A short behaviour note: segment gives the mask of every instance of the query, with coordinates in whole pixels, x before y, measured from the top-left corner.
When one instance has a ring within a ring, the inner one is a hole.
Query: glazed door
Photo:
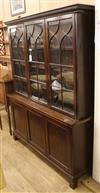
[[[24,27],[22,23],[21,25],[13,26],[9,28],[11,40],[11,54],[13,71],[14,83],[14,87],[16,92],[21,94],[23,95],[27,95],[27,74],[25,58],[27,56],[25,56],[24,39]]]
[[[40,101],[46,103],[47,103],[47,73],[46,68],[47,68],[45,60],[45,48],[44,31],[44,21],[39,20],[39,21],[28,22],[26,25],[26,29],[27,47],[28,56],[29,72],[29,79],[30,91],[30,95],[31,99]]]
[[[73,15],[67,15],[65,16],[60,16],[55,18],[51,18],[46,20],[47,24],[47,28],[48,46],[48,58],[49,72],[50,80],[49,84],[50,90],[50,100],[51,106],[60,110],[65,111],[73,115],[74,115],[75,111],[75,104],[74,106],[75,100],[75,89],[74,91],[75,86],[74,67],[74,54],[75,56],[74,50],[74,46],[75,42],[74,37],[74,22]]]

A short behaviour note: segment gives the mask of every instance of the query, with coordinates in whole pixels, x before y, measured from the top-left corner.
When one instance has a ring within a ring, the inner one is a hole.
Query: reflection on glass
[[[50,70],[51,74],[51,79],[52,81],[56,79],[57,79],[57,75],[59,74],[60,76],[61,71],[60,66],[56,65],[51,65],[51,72]]]
[[[39,84],[39,99],[45,102],[46,100],[47,102],[47,93],[46,84],[41,84],[43,83]]]
[[[52,91],[52,105],[56,107],[64,110],[73,111],[74,109],[74,95],[73,91],[68,91],[62,90],[61,92],[60,88],[58,91],[55,86],[55,91],[53,88]]]
[[[64,65],[64,68],[62,65],[61,75],[57,75],[58,80],[61,81],[62,85],[62,88],[66,90],[67,89],[68,89],[72,90],[74,85],[74,74],[72,70],[68,68],[67,69]]]
[[[46,84],[42,83],[34,82],[32,80],[31,85],[32,97],[33,99],[36,98],[45,102],[47,101],[47,93]]]
[[[42,82],[46,82],[46,77],[45,66],[42,64],[36,64],[30,63],[30,78],[34,80],[36,80]]]
[[[51,65],[51,87],[52,101],[52,105],[56,107],[64,110],[68,110],[72,111],[73,110],[74,100],[73,87],[74,89],[74,74],[71,68],[61,65]]]
[[[74,81],[74,76],[73,76],[74,74],[72,70],[68,68],[64,67],[66,66],[55,65],[51,65],[51,84],[57,83],[58,84],[60,83],[61,84],[61,88],[66,89],[71,89],[72,91],[73,87]]]
[[[52,95],[52,105],[58,108],[62,109],[62,106],[61,101],[58,100],[58,97],[61,92],[61,87],[53,87],[51,91]]]
[[[36,82],[31,82],[31,89],[32,97],[37,97],[38,99],[38,83]]]
[[[69,92],[63,91],[63,108],[66,110],[70,109],[68,110],[73,110],[74,104],[74,92],[72,91]],[[61,96],[59,96],[59,101],[61,98]]]

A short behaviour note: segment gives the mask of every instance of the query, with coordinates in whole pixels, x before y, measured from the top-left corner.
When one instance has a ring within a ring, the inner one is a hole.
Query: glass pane
[[[41,23],[37,23],[39,24],[35,24],[28,26],[27,27],[27,39],[28,43],[29,57],[29,61],[35,61],[44,62],[44,51],[43,36],[43,24]]]
[[[17,80],[16,78],[15,85],[15,90],[20,93],[24,95],[27,95],[27,83],[21,80]]]
[[[22,59],[23,61],[24,57],[24,50],[23,46],[24,48],[23,43],[23,27],[14,27],[16,28],[12,28],[11,31],[11,37],[12,51],[12,58],[15,59]]]
[[[28,64],[31,66],[29,66],[30,68],[30,79],[37,80],[37,65],[33,63]]]
[[[50,47],[50,63],[60,64],[60,50],[58,49],[54,49]]]
[[[62,85],[62,89],[67,90],[65,89],[69,89],[72,90],[74,87],[74,75],[73,71],[65,67],[62,67],[61,80]],[[58,80],[60,78],[58,75]]]
[[[36,82],[31,82],[31,88],[32,98],[36,97],[35,98],[37,97],[38,99],[38,91],[39,87],[38,89],[38,83]]]
[[[74,104],[74,92],[72,91],[68,91],[70,92],[63,91],[63,109],[66,110],[73,111],[74,109],[73,110]],[[61,100],[61,95],[59,95],[59,100]]]
[[[14,75],[20,76],[21,77],[25,77],[26,76],[25,71],[25,63],[24,62],[14,61],[13,65],[14,67]]]
[[[46,82],[46,77],[45,66],[40,64],[38,64],[38,81],[45,82]]]
[[[20,62],[20,76],[22,77],[26,77],[26,76],[25,63],[24,62]]]
[[[43,64],[36,64],[30,63],[30,79],[31,79],[42,82],[46,82],[46,78],[45,67]]]
[[[51,76],[51,80],[52,82],[57,79],[59,79],[56,77],[61,76],[61,69],[59,65],[52,65],[50,66],[51,68],[51,72],[50,70]]]
[[[57,34],[59,30],[59,21],[52,21],[54,22],[49,22],[49,44],[50,52],[49,50],[50,58],[50,63],[55,63],[59,64],[60,62],[60,56],[59,43],[58,39]]]
[[[17,47],[13,47],[12,52],[12,58],[15,59],[19,59],[19,55]]]
[[[47,102],[47,93],[46,84],[41,84],[43,83],[39,84],[39,99],[45,102],[46,100]]]
[[[54,87],[51,92],[52,96],[52,105],[58,108],[61,108],[62,110],[62,101],[58,100],[59,94],[61,94],[61,90],[60,87],[58,91],[58,87]]]
[[[67,65],[72,66],[73,64],[73,51],[71,50],[61,50],[61,64],[63,65]]]
[[[50,63],[64,64],[71,65],[72,65],[72,53],[71,54],[67,52],[70,50],[72,51],[72,30],[73,32],[72,27],[72,18],[67,19],[65,19],[54,21],[49,22],[49,27],[48,25],[49,33],[49,47]],[[65,55],[69,54],[68,55],[68,56]],[[65,51],[66,51],[67,51],[66,53]]]
[[[51,65],[51,89],[52,101],[52,105],[56,106],[57,107],[62,108],[62,107],[58,100],[58,94],[61,93],[61,80],[60,82],[61,79],[57,77],[59,76],[60,78],[61,74],[61,70],[59,65]]]
[[[14,62],[13,69],[14,67],[14,75],[20,76],[20,66],[19,62]]]
[[[52,101],[52,105],[56,106],[56,107],[68,110],[69,106],[71,109],[73,105],[74,100],[74,94],[73,95],[74,81],[74,75],[73,71],[69,68],[64,66],[56,65],[51,65],[51,89]],[[70,101],[70,94],[73,98],[72,98],[71,99],[73,100],[71,103]],[[68,99],[68,103],[67,101]],[[66,107],[67,106],[67,109]]]
[[[59,65],[52,65],[50,66],[51,68],[51,86],[52,100],[52,105],[57,106],[58,106],[58,93],[61,92],[61,84],[57,78],[57,76],[61,74],[60,67]]]

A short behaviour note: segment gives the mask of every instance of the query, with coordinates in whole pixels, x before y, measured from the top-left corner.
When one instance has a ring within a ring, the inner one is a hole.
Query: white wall
[[[52,9],[61,7],[73,4],[78,3],[86,4],[90,4],[94,5],[95,0],[40,0],[40,13],[42,11],[46,11]]]
[[[96,0],[96,10],[95,8],[96,16],[95,21],[96,25],[95,42],[96,43],[95,48],[96,48],[95,51],[95,109],[94,116],[95,114],[94,121],[94,148],[93,165],[93,177],[96,181],[100,183],[100,0]]]
[[[0,20],[3,20],[3,7],[2,2],[4,1],[0,0]]]
[[[94,3],[95,0],[25,0],[25,2],[26,12],[21,14],[20,15],[21,17],[23,17],[34,14],[45,11],[61,7],[77,3],[91,4],[95,4]],[[3,21],[8,21],[13,20],[17,18],[18,18],[19,15],[17,15],[18,16],[11,16],[10,0],[0,0],[1,3],[2,1],[2,7],[3,7],[0,13],[1,16],[2,11],[3,9]]]
[[[11,11],[10,0],[0,0],[2,2],[3,12],[3,21],[8,21],[13,20],[17,18],[18,18],[19,15],[22,17],[23,17],[34,14],[39,12],[39,0],[25,0],[25,13],[20,14],[15,16],[13,16],[11,15]],[[0,14],[1,16],[1,12]]]

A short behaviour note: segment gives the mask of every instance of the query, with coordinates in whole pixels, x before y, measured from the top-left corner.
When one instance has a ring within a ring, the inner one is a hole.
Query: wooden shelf
[[[50,66],[60,66],[69,68],[73,68],[75,66],[71,65],[69,65],[65,64],[67,65],[60,63],[61,64],[57,63],[50,63]]]
[[[45,63],[45,62],[33,61],[29,61],[27,62],[32,63],[44,65]]]
[[[26,82],[26,78],[21,76],[15,75],[14,74],[14,78],[15,78],[22,81]]]
[[[13,61],[18,62],[25,62],[25,60],[19,59],[12,59]]]

